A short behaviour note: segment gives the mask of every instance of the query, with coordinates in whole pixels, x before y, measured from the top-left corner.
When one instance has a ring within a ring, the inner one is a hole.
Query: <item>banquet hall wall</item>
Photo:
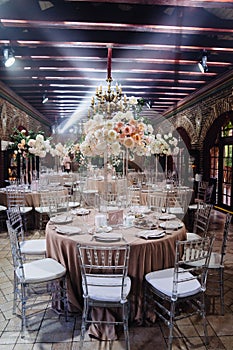
[[[27,130],[27,131],[32,130],[36,132],[40,130],[44,132],[46,136],[51,136],[51,129],[49,121],[41,115],[31,106],[25,101],[8,89],[4,84],[0,82],[0,145],[0,187],[4,187],[4,176],[5,172],[4,167],[7,164],[4,164],[4,151],[7,145],[10,140],[10,136],[13,132],[14,128],[19,128]]]
[[[205,146],[205,141],[209,131],[215,121],[220,118],[227,120],[228,116],[232,115],[233,111],[233,96],[232,92],[233,78],[233,71],[230,71],[225,75],[191,95],[188,99],[184,99],[183,103],[171,109],[165,114],[165,118],[168,119],[175,129],[182,131],[182,137],[191,155],[197,158],[198,166],[195,172],[202,174],[204,180],[209,180],[209,169],[206,162],[207,156]],[[160,127],[163,128],[162,124]],[[185,135],[186,141],[184,138]]]

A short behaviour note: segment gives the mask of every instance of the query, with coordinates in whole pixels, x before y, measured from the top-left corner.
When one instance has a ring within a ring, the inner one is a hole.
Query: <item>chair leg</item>
[[[79,350],[82,350],[83,348],[84,339],[85,335],[86,327],[86,322],[88,311],[88,302],[86,298],[84,298],[84,304],[82,318],[81,330],[80,335],[80,339]]]
[[[13,305],[13,309],[12,313],[15,314],[16,314],[16,310],[17,298],[17,291],[18,287],[17,282],[17,278],[14,272],[14,288],[13,286],[14,290],[14,294]]]
[[[201,305],[201,312],[203,327],[204,333],[205,345],[208,345],[209,343],[209,341],[207,327],[206,313],[205,306],[205,296],[203,292],[202,296]]]
[[[125,339],[126,350],[130,350],[129,332],[128,329],[128,303],[124,303],[123,306],[123,324]]]
[[[26,323],[26,295],[25,286],[22,282],[21,287],[21,319],[22,317],[21,324],[21,338],[23,338],[25,337]]]
[[[169,331],[168,346],[168,350],[172,350],[173,336],[174,323],[175,311],[175,302],[173,301],[171,301],[170,313],[169,326]]]
[[[224,315],[224,271],[222,267],[219,272],[220,286],[220,297],[221,311],[221,315]]]

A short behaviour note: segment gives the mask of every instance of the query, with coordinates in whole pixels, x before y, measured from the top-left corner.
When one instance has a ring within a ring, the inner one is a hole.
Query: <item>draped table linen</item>
[[[175,252],[175,244],[176,240],[186,240],[186,229],[184,225],[180,228],[168,234],[161,238],[151,239],[146,240],[135,236],[144,229],[135,227],[125,228],[115,228],[111,231],[112,235],[122,233],[125,240],[109,243],[96,241],[90,233],[87,233],[88,227],[93,229],[94,217],[94,213],[84,217],[74,217],[72,224],[81,228],[81,234],[65,235],[57,233],[55,229],[56,225],[50,222],[46,226],[47,257],[54,258],[66,267],[67,271],[67,281],[69,310],[72,312],[81,312],[83,304],[81,277],[81,272],[77,257],[77,243],[106,245],[113,244],[125,244],[126,240],[130,245],[130,255],[128,273],[132,281],[130,296],[130,320],[140,324],[142,320],[143,306],[143,281],[146,274],[154,270],[158,270],[168,268],[174,266]]]

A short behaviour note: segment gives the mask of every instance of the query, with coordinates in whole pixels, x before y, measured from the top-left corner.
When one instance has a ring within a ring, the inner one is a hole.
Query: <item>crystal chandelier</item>
[[[108,47],[107,68],[107,77],[106,81],[107,83],[107,87],[103,88],[102,85],[96,88],[95,96],[92,97],[91,102],[91,107],[88,113],[89,117],[94,114],[98,113],[102,113],[106,115],[106,117],[110,117],[113,112],[121,111],[123,112],[127,111],[130,107],[128,104],[128,100],[126,94],[123,95],[121,86],[117,82],[114,89],[111,84],[113,80],[111,76],[112,47]]]

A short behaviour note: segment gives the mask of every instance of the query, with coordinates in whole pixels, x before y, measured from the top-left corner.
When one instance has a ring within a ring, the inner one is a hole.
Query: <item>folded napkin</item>
[[[151,239],[160,238],[164,236],[165,236],[165,234],[164,230],[154,229],[156,230],[142,231],[136,234],[136,236],[142,238],[147,239]]]
[[[73,220],[71,216],[67,215],[57,215],[59,216],[52,217],[51,216],[50,221],[56,224],[63,223],[68,223],[73,221],[71,220]]]
[[[60,225],[56,227],[56,232],[67,235],[79,234],[81,232],[81,228],[80,227],[70,226],[64,225],[66,226]]]
[[[93,236],[95,239],[103,241],[110,241],[110,242],[114,241],[118,241],[122,239],[123,237],[121,233],[112,233],[106,232],[103,232],[99,233],[95,233]]]
[[[177,221],[169,221],[161,223],[160,222],[159,226],[164,229],[171,230],[175,230],[180,228],[183,227],[183,223],[180,221],[181,222]]]

